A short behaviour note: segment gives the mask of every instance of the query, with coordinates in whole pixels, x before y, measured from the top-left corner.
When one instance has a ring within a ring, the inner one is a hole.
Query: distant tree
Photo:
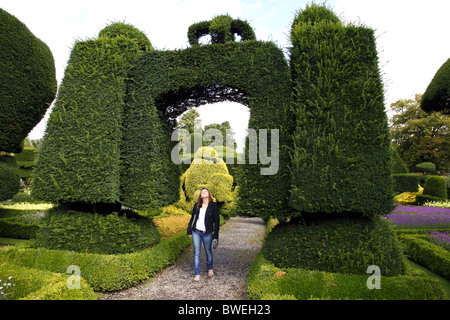
[[[416,171],[416,165],[423,162],[433,162],[437,167],[437,171],[446,172],[450,169],[450,116],[444,114],[440,112],[425,112],[420,108],[422,95],[417,94],[414,99],[401,99],[391,105],[391,109],[396,113],[391,120],[391,136],[393,145],[411,172]]]
[[[237,148],[237,144],[235,141],[234,132],[233,132],[230,124],[228,120],[219,124],[216,123],[205,126],[205,132],[209,129],[216,129],[220,131],[222,135],[223,139],[223,146],[232,145],[234,150],[235,149]],[[206,141],[205,140],[204,145],[210,145],[208,146],[216,145],[214,143],[211,145],[211,142]]]
[[[185,129],[189,131],[191,133],[193,133],[195,128],[199,129],[199,126],[201,129],[201,124],[200,115],[197,109],[190,109],[190,110],[186,112],[181,116],[180,121],[178,121],[177,128],[180,129]]]

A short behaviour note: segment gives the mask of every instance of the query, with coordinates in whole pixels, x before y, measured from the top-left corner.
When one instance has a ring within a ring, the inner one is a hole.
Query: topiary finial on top
[[[199,40],[201,37],[209,34],[211,37],[211,44],[231,42],[235,41],[235,34],[241,35],[241,41],[254,40],[256,39],[255,33],[248,22],[238,19],[234,19],[227,15],[219,15],[209,21],[204,21],[196,23],[190,26],[188,32],[188,36],[189,42],[192,46],[199,45]]]
[[[332,10],[323,5],[314,4],[310,5],[307,5],[305,9],[297,13],[295,18],[292,24],[292,28],[299,24],[308,24],[315,25],[321,22],[341,23],[340,19],[337,16]]]
[[[146,35],[141,31],[135,27],[131,25],[120,22],[116,22],[109,25],[102,29],[99,34],[99,37],[112,38],[121,36],[136,40],[138,44],[141,51],[148,51],[153,50],[152,44]]]

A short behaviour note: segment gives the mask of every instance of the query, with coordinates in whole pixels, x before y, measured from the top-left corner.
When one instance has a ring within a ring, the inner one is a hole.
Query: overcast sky
[[[189,46],[187,39],[187,29],[192,23],[212,19],[215,15],[225,14],[248,21],[254,29],[258,40],[273,41],[286,52],[289,45],[289,28],[296,12],[312,1],[306,0],[167,0],[160,1],[144,0],[79,0],[75,1],[55,0],[0,0],[0,7],[16,17],[28,26],[31,32],[47,44],[54,55],[58,84],[61,82],[69,55],[75,41],[96,37],[101,29],[112,22],[120,21],[132,24],[147,35],[155,49],[160,50],[182,49]],[[385,97],[387,109],[394,102],[400,99],[413,97],[417,93],[423,93],[438,69],[450,56],[450,43],[449,39],[450,23],[448,16],[450,9],[450,0],[330,0],[326,2],[343,21],[359,22],[376,30],[377,45],[386,93]],[[230,121],[233,129],[239,138],[244,134],[248,121],[248,109],[244,107],[216,106],[199,108],[203,125]],[[42,138],[49,112],[28,136],[32,139]]]

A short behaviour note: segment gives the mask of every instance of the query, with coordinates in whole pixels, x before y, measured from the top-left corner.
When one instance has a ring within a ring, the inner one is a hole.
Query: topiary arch
[[[283,52],[272,43],[253,40],[231,41],[201,46],[197,45],[184,50],[166,51],[151,50],[151,45],[141,46],[142,40],[130,31],[129,25],[126,32],[100,32],[99,39],[78,42],[73,49],[55,107],[49,120],[38,163],[35,170],[34,192],[37,197],[54,202],[79,202],[95,204],[109,203],[126,205],[133,208],[146,209],[167,205],[176,201],[179,196],[179,168],[169,159],[174,143],[169,139],[175,118],[191,107],[204,103],[228,100],[240,102],[250,109],[249,127],[253,129],[280,129],[280,144],[285,144],[287,128],[286,113],[290,98],[290,73]],[[268,211],[272,214],[283,208],[289,187],[289,178],[287,174],[287,156],[281,157],[278,174],[261,178],[260,169],[262,165],[249,164],[248,158],[240,170],[240,202],[244,211],[251,212]],[[224,21],[226,28],[231,24],[226,15]]]

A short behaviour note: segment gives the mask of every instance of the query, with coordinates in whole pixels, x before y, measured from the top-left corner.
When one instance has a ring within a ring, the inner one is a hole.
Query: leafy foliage
[[[431,162],[435,164],[437,171],[446,172],[450,166],[450,117],[440,112],[425,112],[420,107],[421,102],[424,98],[420,95],[415,95],[414,99],[401,99],[392,104],[391,108],[395,113],[391,121],[391,131],[392,143],[411,173],[416,171],[416,165],[423,162]]]

